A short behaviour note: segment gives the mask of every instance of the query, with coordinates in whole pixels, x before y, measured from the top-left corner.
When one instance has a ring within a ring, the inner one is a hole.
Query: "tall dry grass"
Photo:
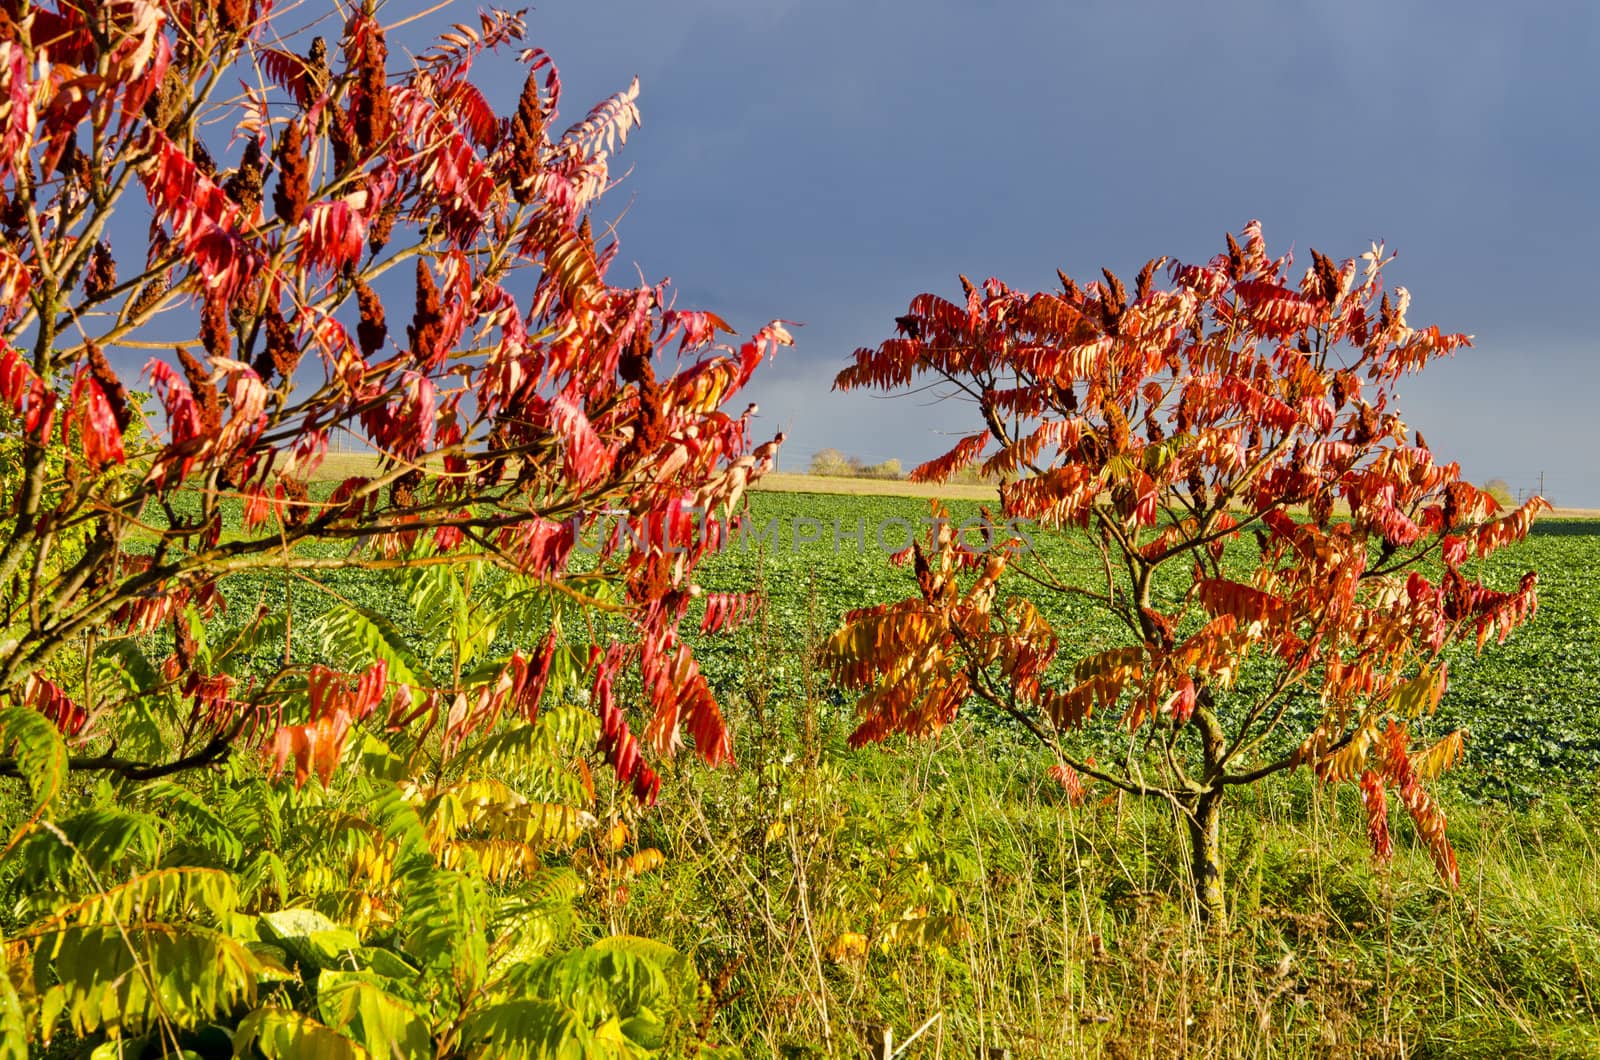
[[[1583,1057],[1600,1055],[1600,855],[1597,806],[1554,801],[1514,810],[1447,801],[1462,869],[1462,889],[1447,891],[1404,828],[1394,864],[1375,868],[1365,847],[1363,814],[1356,799],[1297,776],[1251,790],[1227,806],[1225,828],[1230,919],[1225,931],[1202,929],[1186,907],[1184,839],[1167,809],[1102,793],[1075,807],[1044,776],[1045,763],[1030,746],[959,723],[932,743],[854,752],[844,746],[849,711],[812,680],[793,703],[771,695],[773,668],[799,664],[756,637],[748,657],[744,688],[728,698],[743,768],[673,778],[674,795],[646,820],[646,839],[668,854],[663,872],[638,882],[613,927],[655,935],[694,952],[715,984],[722,1025],[753,1057],[1317,1057]]]

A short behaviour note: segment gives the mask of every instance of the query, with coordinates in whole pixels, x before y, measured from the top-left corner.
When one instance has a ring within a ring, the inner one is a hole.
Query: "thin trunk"
[[[1187,810],[1192,856],[1191,867],[1195,901],[1201,921],[1211,926],[1222,927],[1227,922],[1223,888],[1220,833],[1221,807],[1224,792],[1218,787],[1201,794]]]

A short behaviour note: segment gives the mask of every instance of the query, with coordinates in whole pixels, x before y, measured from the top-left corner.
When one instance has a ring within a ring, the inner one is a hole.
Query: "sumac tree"
[[[1358,784],[1377,857],[1390,856],[1388,797],[1398,795],[1445,881],[1458,880],[1443,813],[1424,786],[1461,755],[1460,733],[1415,747],[1409,724],[1434,710],[1448,683],[1443,653],[1455,642],[1500,639],[1534,612],[1536,575],[1493,589],[1471,572],[1475,562],[1527,533],[1543,499],[1508,512],[1435,456],[1394,407],[1396,383],[1468,342],[1468,337],[1409,325],[1405,288],[1383,291],[1384,249],[1339,263],[1320,254],[1296,277],[1289,256],[1271,258],[1256,223],[1206,264],[1149,261],[1130,292],[1112,272],[1083,287],[1061,274],[1061,289],[1031,294],[964,280],[965,302],[918,295],[889,341],[857,352],[836,387],[894,390],[941,379],[977,403],[983,426],[911,476],[937,483],[972,465],[1000,478],[1000,514],[1070,535],[1096,559],[1089,577],[1054,567],[1020,540],[980,539],[943,520],[914,552],[917,596],[849,613],[823,654],[840,684],[861,691],[853,744],[934,733],[975,697],[1010,715],[1060,755],[1053,775],[1078,798],[1091,783],[1173,804],[1188,828],[1196,909],[1209,920],[1225,915],[1218,822],[1229,791],[1303,765],[1326,781]],[[1122,637],[1094,652],[1064,659],[1059,635],[1032,600],[1055,594],[1063,604],[1108,613]],[[1090,757],[1080,730],[1102,720],[1126,730],[1125,751]],[[1020,584],[1030,593],[1002,596],[1002,585]]]
[[[342,8],[335,39],[278,36],[268,3],[149,0],[107,3],[0,4],[0,396],[7,454],[0,526],[0,710],[45,712],[71,747],[70,767],[145,779],[215,762],[241,743],[270,745],[302,777],[336,767],[354,725],[432,718],[457,732],[537,708],[555,638],[525,644],[481,701],[395,681],[377,652],[340,658],[318,683],[299,670],[251,684],[195,648],[194,628],[220,606],[223,578],[266,567],[292,578],[332,568],[494,563],[582,609],[603,579],[609,608],[634,624],[629,646],[597,649],[590,662],[604,755],[643,802],[659,784],[610,686],[623,666],[638,666],[648,701],[644,743],[663,754],[687,742],[712,764],[730,757],[730,739],[709,688],[677,630],[692,600],[694,563],[725,534],[744,487],[771,464],[777,440],[752,448],[750,416],[722,410],[787,333],[774,323],[736,349],[716,344],[727,325],[713,313],[679,309],[665,284],[616,285],[606,278],[618,246],[594,235],[590,209],[612,181],[611,156],[637,122],[636,83],[561,132],[558,71],[541,49],[520,50],[522,16],[498,11],[450,31],[408,63],[393,62],[376,5]],[[472,80],[475,69],[516,56],[525,79],[514,114],[497,115]],[[369,468],[320,485],[315,475],[336,438],[376,452]],[[235,614],[230,626],[273,630],[287,662],[288,625]],[[26,773],[28,755],[15,743],[0,758],[0,773]],[[171,643],[171,654],[146,666],[129,644]],[[583,535],[602,539],[596,560],[572,563]],[[138,386],[155,395],[150,409],[129,395]]]

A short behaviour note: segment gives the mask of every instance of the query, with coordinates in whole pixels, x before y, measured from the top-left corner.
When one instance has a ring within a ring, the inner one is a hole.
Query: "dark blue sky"
[[[718,311],[745,333],[774,316],[802,322],[797,345],[752,384],[767,429],[789,433],[782,466],[802,469],[815,449],[833,445],[871,461],[927,459],[977,423],[969,406],[829,393],[830,378],[856,346],[879,342],[916,292],[958,293],[957,272],[1032,289],[1052,286],[1056,266],[1088,278],[1104,263],[1128,276],[1156,254],[1199,261],[1221,249],[1223,233],[1259,216],[1271,247],[1353,256],[1377,238],[1401,255],[1386,275],[1413,291],[1411,323],[1476,334],[1478,344],[1406,386],[1403,410],[1443,459],[1459,459],[1470,478],[1536,487],[1540,470],[1556,503],[1600,507],[1593,253],[1600,235],[1600,9],[1584,3],[1218,2],[1203,4],[826,0],[787,2],[592,0],[534,8],[529,41],[550,51],[562,70],[566,122],[638,74],[644,122],[621,155],[631,172],[606,200],[607,211],[623,208],[621,270],[636,262],[648,280],[671,275],[685,303]],[[509,71],[485,89],[507,107],[521,82]],[[476,9],[460,3],[425,23],[464,20]],[[390,22],[409,5],[386,7]]]

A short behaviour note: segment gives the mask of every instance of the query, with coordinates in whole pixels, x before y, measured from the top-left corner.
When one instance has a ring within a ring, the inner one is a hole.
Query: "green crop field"
[[[1449,655],[1451,683],[1438,715],[1427,723],[1432,732],[1466,729],[1470,747],[1461,777],[1463,790],[1476,798],[1531,798],[1548,791],[1582,792],[1600,776],[1600,520],[1543,520],[1528,541],[1490,558],[1488,579],[1495,588],[1512,589],[1524,571],[1536,569],[1541,577],[1537,620],[1498,646],[1491,641],[1481,654],[1465,648]],[[778,532],[763,550],[752,534],[710,562],[703,577],[708,589],[734,589],[759,579],[770,599],[771,628],[785,655],[796,655],[810,629],[825,634],[847,609],[904,597],[916,591],[909,569],[892,567],[885,545],[898,549],[906,524],[921,528],[930,511],[928,501],[897,497],[760,493],[753,495],[751,521],[757,528],[773,524]],[[1045,593],[1035,598],[1062,634],[1065,658],[1104,647],[1117,631],[1093,610],[1076,615]],[[1100,562],[1097,553],[1035,531],[1034,543],[1055,569],[1092,568]],[[724,682],[737,682],[738,652],[717,638],[699,648],[706,657],[720,661],[717,671]],[[951,518],[959,522],[979,518],[976,501],[951,501]],[[798,682],[800,674],[791,667],[784,676]],[[878,527],[884,527],[882,546],[876,539]],[[866,526],[864,546],[856,527]],[[835,709],[849,709],[834,697]]]
[[[1295,773],[1244,796],[1224,828],[1234,932],[1218,940],[1189,924],[1171,853],[1178,839],[1168,810],[1105,796],[1075,808],[1044,778],[1049,759],[1008,721],[971,708],[934,743],[848,749],[853,704],[810,665],[811,652],[849,609],[912,594],[913,575],[888,559],[931,510],[918,498],[763,492],[751,495],[747,534],[701,568],[707,591],[760,590],[767,606],[736,632],[691,638],[735,735],[736,766],[711,771],[685,755],[667,764],[668,799],[636,822],[639,844],[662,851],[663,865],[615,892],[592,891],[576,904],[575,941],[628,931],[671,942],[718,990],[718,1026],[750,1056],[858,1055],[886,1031],[900,1037],[929,1026],[908,1056],[973,1056],[975,1049],[1012,1049],[1011,1056],[1590,1056],[1600,1044],[1600,851],[1589,837],[1600,822],[1592,792],[1600,757],[1600,521],[1544,520],[1527,540],[1492,557],[1489,582],[1508,589],[1530,568],[1540,572],[1540,613],[1505,643],[1450,656],[1451,687],[1425,733],[1468,730],[1467,758],[1440,785],[1462,867],[1463,889],[1447,891],[1407,829],[1391,869],[1371,864],[1357,798]],[[218,635],[259,611],[291,612],[292,656],[314,661],[316,619],[334,603],[355,603],[391,618],[420,657],[441,661],[391,576],[354,570],[307,576],[272,570],[230,578]],[[1066,659],[1114,642],[1107,620],[1044,595],[1036,600],[1061,633]],[[1035,532],[1032,545],[1054,569],[1092,568],[1099,559],[1060,537]],[[1100,723],[1080,737],[1115,747],[1117,727]],[[977,518],[977,501],[949,501],[952,519]],[[281,652],[254,660],[263,679],[282,668]]]
[[[1510,590],[1527,569],[1540,573],[1538,617],[1499,646],[1492,641],[1479,653],[1462,646],[1449,653],[1450,686],[1437,715],[1423,729],[1433,735],[1465,729],[1469,744],[1464,766],[1446,782],[1477,801],[1532,799],[1549,792],[1585,792],[1600,776],[1600,519],[1548,517],[1539,521],[1529,539],[1486,560],[1490,586]],[[746,532],[702,567],[701,580],[709,591],[745,591],[758,585],[768,601],[764,636],[778,659],[771,677],[777,697],[797,698],[805,681],[803,659],[807,640],[826,636],[848,609],[902,598],[915,590],[909,569],[894,567],[889,554],[905,546],[908,533],[924,534],[931,511],[929,500],[909,496],[790,492],[798,483],[790,480],[783,491],[752,492]],[[346,570],[312,581],[276,573],[235,578],[227,584],[234,616],[249,614],[260,604],[276,610],[292,597],[315,614],[327,601],[318,584],[388,615],[404,628],[407,609],[382,575]],[[1115,644],[1116,626],[1102,614],[1044,592],[1033,598],[1063,636],[1062,657],[1068,659]],[[725,691],[738,688],[751,633],[695,639],[695,646],[714,685]],[[1032,529],[1029,543],[1056,571],[1089,572],[1100,562],[1098,554],[1057,534]],[[963,487],[958,497],[941,501],[957,524],[981,519],[977,487]],[[829,711],[842,719],[850,708],[837,693],[826,695]],[[981,727],[1009,727],[981,716],[972,719]]]

